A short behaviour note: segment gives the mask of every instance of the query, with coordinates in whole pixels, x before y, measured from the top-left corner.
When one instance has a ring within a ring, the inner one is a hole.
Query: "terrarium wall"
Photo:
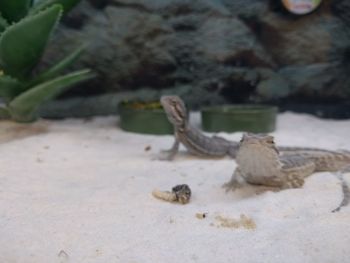
[[[350,96],[350,2],[346,0],[324,0],[319,8],[310,14],[302,16],[295,16],[285,11],[277,0],[151,0],[83,0],[64,20],[47,50],[42,66],[49,64],[82,42],[90,44],[74,68],[89,67],[99,74],[96,79],[69,92],[63,97],[87,97],[102,94],[124,94],[129,91],[142,97],[146,94],[156,94],[159,90],[186,95],[186,102],[192,107],[226,102],[230,103],[247,102],[294,102],[319,103],[340,102],[348,100]],[[101,102],[96,100],[99,105],[103,106]]]

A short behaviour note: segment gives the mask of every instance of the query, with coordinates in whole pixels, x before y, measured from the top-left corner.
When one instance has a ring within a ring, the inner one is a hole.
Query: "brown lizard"
[[[173,124],[175,133],[175,142],[170,150],[166,151],[167,155],[162,159],[172,160],[178,151],[181,142],[191,154],[204,157],[223,157],[227,155],[234,158],[239,145],[238,142],[229,141],[221,137],[215,136],[210,137],[203,134],[201,131],[189,124],[187,111],[184,102],[177,96],[162,96],[160,100],[170,122]]]
[[[243,135],[236,158],[237,167],[230,181],[223,186],[230,190],[235,189],[239,184],[239,178],[243,178],[247,182],[251,184],[285,188],[297,188],[303,186],[304,182],[304,178],[316,172],[324,171],[339,172],[343,190],[344,197],[341,203],[334,211],[339,211],[341,207],[348,204],[350,196],[350,192],[342,177],[342,173],[346,172],[350,172],[350,152],[342,151],[316,152],[301,152],[293,154],[280,155],[275,145],[273,136],[258,134],[248,134]]]
[[[160,158],[164,160],[172,160],[177,153],[178,152],[180,143],[184,145],[191,154],[202,157],[210,157],[208,158],[229,156],[235,159],[239,146],[238,142],[228,140],[218,136],[214,136],[210,137],[205,135],[198,129],[189,123],[189,117],[184,103],[182,99],[174,94],[169,96],[162,96],[160,100],[169,120],[174,125],[175,138],[175,142],[170,150],[164,151],[166,155]],[[333,152],[324,149],[300,147],[279,147],[278,150],[282,152],[290,153],[299,152]]]

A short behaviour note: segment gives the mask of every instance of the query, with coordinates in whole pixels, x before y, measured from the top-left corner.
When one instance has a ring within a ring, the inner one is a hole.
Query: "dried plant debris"
[[[151,110],[158,109],[162,109],[162,106],[159,101],[141,102],[143,101],[125,101],[121,102],[121,104],[122,106],[134,109]]]
[[[247,229],[252,230],[256,229],[256,225],[254,221],[250,218],[243,214],[241,214],[239,219],[235,219],[219,215],[215,217],[216,221],[217,221],[216,224],[212,224],[215,226],[225,228],[235,228],[235,229],[239,228],[243,228]]]
[[[148,145],[144,148],[144,152],[145,150],[146,152],[151,150],[151,146],[149,145]]]
[[[182,204],[186,204],[189,203],[191,196],[191,191],[190,187],[186,184],[181,184],[183,185],[177,185],[173,187],[171,192],[169,191],[164,191],[156,190],[158,189],[153,190],[152,195],[156,198],[166,201],[171,202],[177,202]]]
[[[0,136],[0,143],[4,143],[18,139],[26,138],[27,137],[37,135],[42,133],[46,133],[48,130],[48,126],[49,126],[47,122],[42,121],[34,123],[25,124],[12,122],[10,121],[1,121]]]

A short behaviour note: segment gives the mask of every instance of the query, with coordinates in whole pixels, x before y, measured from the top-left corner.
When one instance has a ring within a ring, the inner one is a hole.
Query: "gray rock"
[[[281,75],[268,68],[259,68],[255,70],[257,70],[259,77],[260,80],[256,88],[256,93],[260,100],[274,100],[285,97],[291,93],[291,89],[290,85],[286,79]]]
[[[298,17],[281,12],[273,6],[271,1],[259,0],[238,1],[220,0],[86,0],[73,10],[60,26],[43,59],[42,68],[52,63],[71,51],[80,43],[90,43],[86,51],[72,69],[90,67],[99,75],[96,79],[73,90],[64,96],[82,96],[107,93],[120,94],[141,90],[158,91],[192,87],[193,92],[187,93],[189,105],[193,107],[221,102],[236,102],[259,101],[291,97],[295,98],[346,99],[350,98],[350,66],[348,62],[350,58],[350,11],[347,0],[334,0],[324,4],[315,12],[309,15]],[[213,94],[204,99],[203,94]]]
[[[305,65],[337,60],[341,58],[345,49],[350,46],[350,37],[343,23],[338,18],[316,13],[307,16],[292,20],[282,16],[272,13],[268,13],[261,17],[260,26],[260,40],[277,63],[282,66],[291,65]]]
[[[291,88],[294,94],[302,90],[306,91],[315,92],[322,90],[326,86],[330,85],[332,81],[335,80],[334,76],[334,66],[326,63],[320,64],[315,64],[304,66],[291,66],[282,68],[279,72],[283,77],[287,79],[291,86]],[[332,70],[333,74],[328,74]]]
[[[333,0],[331,3],[331,8],[333,12],[334,15],[339,18],[348,26],[350,25],[350,1],[346,0]],[[347,31],[349,31],[350,30],[349,27]]]
[[[274,63],[247,26],[239,19],[229,16],[229,10],[219,1],[186,1],[182,0],[174,1],[153,1],[121,0],[112,2],[102,10],[95,9],[86,2],[82,2],[79,7],[70,16],[87,17],[80,30],[73,29],[66,26],[61,26],[43,61],[44,66],[57,59],[58,55],[69,52],[75,46],[82,42],[89,42],[88,48],[74,68],[89,67],[98,72],[98,79],[90,85],[101,91],[116,91],[134,89],[146,87],[159,88],[171,87],[178,83],[190,83],[194,85],[216,78],[218,74],[225,78],[234,67],[244,65],[252,67],[257,66],[270,66]],[[219,67],[224,73],[218,72]]]
[[[197,37],[199,40],[197,49],[203,56],[207,57],[211,60],[221,63],[239,67],[244,66],[256,67],[259,66],[273,66],[273,62],[250,29],[243,22],[236,18],[231,18],[222,17],[218,18],[214,17],[215,18],[208,18],[199,29]]]
[[[144,11],[158,13],[156,12],[160,12],[165,15],[177,16],[182,15],[197,13],[201,14],[206,13],[213,15],[225,15],[229,16],[230,14],[229,10],[224,6],[220,0],[151,0],[153,1],[145,0],[111,0],[111,4],[118,7],[129,7]]]
[[[255,18],[259,17],[269,11],[269,1],[263,0],[233,0],[235,1],[229,0],[222,0],[221,2],[229,9],[231,14],[235,16],[237,16],[245,18]]]

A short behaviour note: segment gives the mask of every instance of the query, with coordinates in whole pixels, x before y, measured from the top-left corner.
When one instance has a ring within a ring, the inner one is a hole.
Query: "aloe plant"
[[[39,62],[45,49],[49,39],[63,12],[66,12],[76,4],[80,0],[41,0],[37,1],[27,0],[0,0],[0,97],[2,97],[5,103],[0,108],[0,118],[10,118],[16,121],[26,122],[35,120],[37,116],[37,110],[41,104],[53,98],[76,83],[93,77],[93,74],[88,70],[83,70],[77,71],[61,76],[62,71],[76,60],[83,50],[83,46],[79,47],[70,54],[54,65],[45,71],[35,75],[32,73],[33,69]]]

